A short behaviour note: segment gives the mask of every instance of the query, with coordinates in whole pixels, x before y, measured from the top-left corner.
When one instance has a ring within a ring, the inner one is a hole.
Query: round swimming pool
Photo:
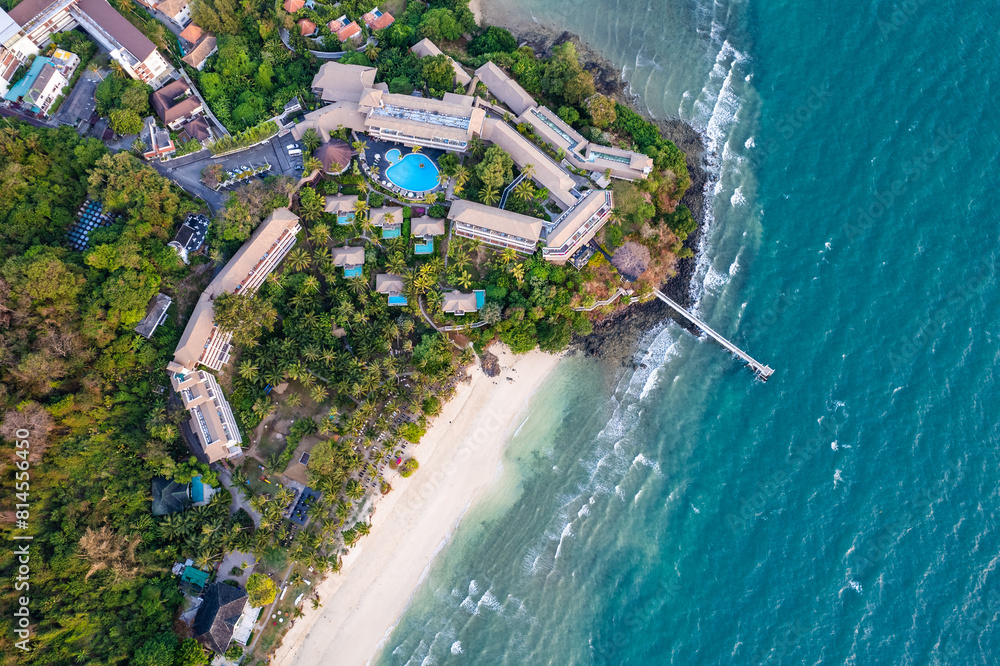
[[[424,154],[412,153],[402,156],[399,150],[393,149],[387,152],[385,156],[390,165],[385,170],[385,176],[394,184],[404,190],[415,192],[424,192],[434,189],[438,184],[439,170],[432,160]]]

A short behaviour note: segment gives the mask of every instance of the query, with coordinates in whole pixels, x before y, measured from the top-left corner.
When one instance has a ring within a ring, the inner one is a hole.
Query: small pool
[[[354,213],[344,215],[338,215],[337,220],[338,225],[347,225],[351,224],[354,220]]]
[[[430,239],[421,244],[419,243],[414,246],[415,254],[419,255],[423,255],[432,254],[434,250],[434,244],[432,239]]]
[[[403,306],[407,305],[407,300],[405,296],[397,295],[390,295],[388,299],[388,304],[391,306]]]
[[[483,309],[485,302],[485,290],[475,290],[474,292],[476,299],[477,309]]]
[[[349,278],[354,277],[363,276],[363,267],[359,266],[354,266],[356,267],[345,268],[345,277]]]
[[[432,160],[425,155],[418,153],[412,153],[402,156],[398,149],[388,150],[385,156],[390,165],[385,170],[385,176],[395,185],[404,190],[419,193],[430,191],[438,185],[439,170]]]

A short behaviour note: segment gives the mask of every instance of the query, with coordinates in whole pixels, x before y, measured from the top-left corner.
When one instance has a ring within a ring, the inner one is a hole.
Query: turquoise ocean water
[[[1000,62],[996,5],[988,2],[737,2],[730,0],[504,0],[539,20],[576,31],[618,65],[642,104],[657,116],[681,116],[708,134],[718,176],[696,289],[700,316],[777,371],[765,386],[713,342],[697,339],[671,324],[650,333],[639,353],[648,368],[613,377],[592,360],[567,359],[547,384],[510,445],[497,491],[470,511],[376,659],[379,664],[994,664],[1000,662],[1000,546],[997,481],[1000,435],[997,171]]]

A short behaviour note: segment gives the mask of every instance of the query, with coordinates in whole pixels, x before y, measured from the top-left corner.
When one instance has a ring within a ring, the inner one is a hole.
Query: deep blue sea
[[[649,368],[616,375],[586,358],[566,359],[544,387],[509,445],[497,490],[471,510],[434,565],[376,661],[384,664],[1000,664],[1000,455],[1000,320],[997,103],[1000,99],[1000,12],[995,2],[863,2],[692,0],[502,0],[523,15],[576,32],[619,66],[641,105],[656,117],[679,116],[707,133],[717,176],[695,292],[701,317],[777,372],[766,385],[711,340],[695,338],[672,323],[650,333],[638,354]]]

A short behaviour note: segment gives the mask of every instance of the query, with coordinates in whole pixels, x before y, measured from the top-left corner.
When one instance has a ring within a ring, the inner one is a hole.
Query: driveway
[[[81,120],[89,120],[95,110],[96,105],[95,96],[96,88],[103,78],[100,74],[89,71],[85,71],[81,76],[69,96],[64,102],[54,118],[59,124],[77,126]]]

